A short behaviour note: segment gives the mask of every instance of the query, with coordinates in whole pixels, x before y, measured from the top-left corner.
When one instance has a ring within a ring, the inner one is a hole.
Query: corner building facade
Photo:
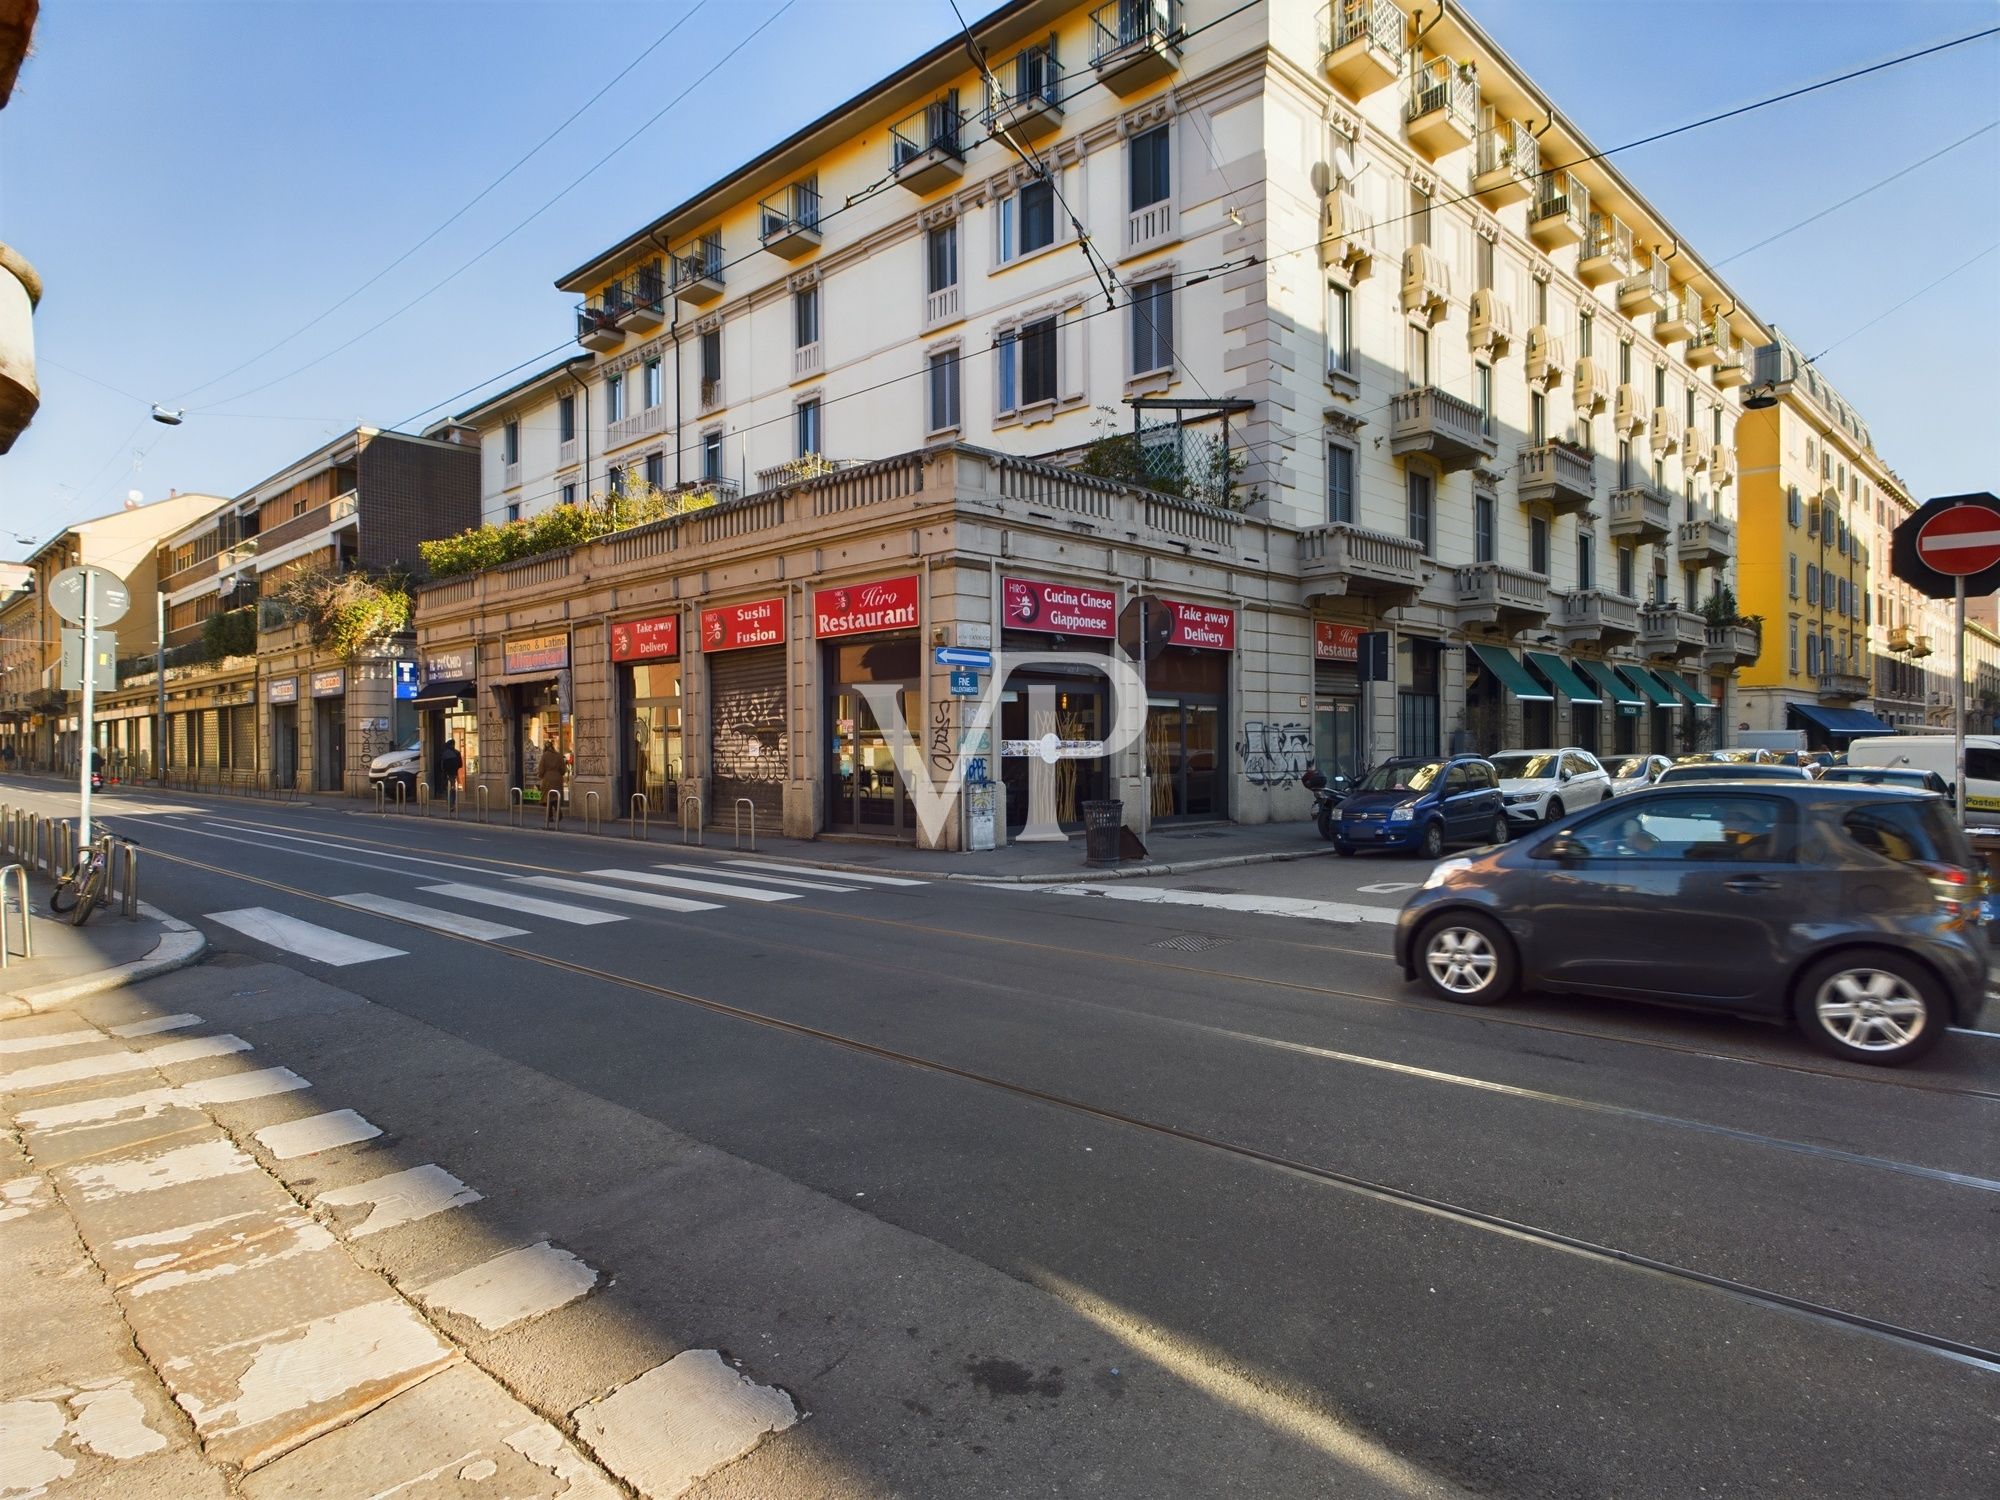
[[[931,658],[941,632],[989,630],[1016,728],[1040,736],[1007,660],[1050,634],[997,616],[995,600],[1043,612],[1045,584],[1090,592],[1064,602],[1076,618],[1143,593],[1170,635],[1149,665],[1147,741],[1134,766],[1065,761],[1059,813],[1073,791],[1121,790],[1129,823],[1176,815],[1258,821],[1304,813],[1304,763],[1351,771],[1391,755],[1557,744],[1670,753],[1717,742],[1739,666],[1758,657],[1760,632],[1735,612],[1737,427],[1750,350],[1771,334],[1628,182],[1461,11],[1394,4],[1128,0],[1088,7],[1022,0],[973,23],[987,75],[959,40],[941,46],[566,274],[582,352],[460,417],[482,432],[483,515],[496,522],[646,484],[714,508],[659,534],[741,541],[725,571],[621,555],[618,600],[560,582],[503,583],[577,558],[429,588],[418,614],[426,650],[477,649],[482,775],[525,788],[537,713],[573,737],[578,784],[628,802],[627,761],[678,766],[711,816],[736,794],[781,807],[787,832],[839,831],[842,793],[860,830],[904,830],[860,744],[831,748],[862,716],[828,679],[883,672],[934,714],[952,686]],[[734,761],[718,749],[707,681],[687,670],[704,612],[784,598],[788,720],[744,729]],[[1106,515],[1036,506],[1035,493],[1101,493],[1056,471],[1126,429],[1183,481],[1210,459],[1226,428],[1225,482],[1115,502],[1148,519],[1116,535]],[[931,471],[943,454],[1002,479],[919,485],[939,511],[869,556],[814,509],[849,476]],[[907,578],[920,576],[915,658],[888,640],[835,647],[812,632],[814,591]],[[630,701],[648,701],[642,757],[608,634],[638,598],[678,606],[679,677],[650,661]],[[553,646],[496,698],[487,659],[535,615],[589,620],[556,669]],[[1107,707],[1076,681],[1051,681],[1058,738],[1088,742]],[[1029,779],[1001,753],[993,773],[1017,826],[1037,823]],[[1362,636],[1387,637],[1388,676],[1361,682]],[[789,792],[757,787],[781,741]],[[1050,554],[1018,572],[1013,551],[1030,535]],[[587,723],[588,684],[602,680],[603,719]],[[1113,629],[1071,640],[1116,650]]]

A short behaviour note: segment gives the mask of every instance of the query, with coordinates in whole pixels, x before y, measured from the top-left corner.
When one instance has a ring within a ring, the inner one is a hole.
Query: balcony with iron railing
[[[1916,637],[1910,626],[1904,625],[1897,625],[1889,628],[1887,635],[1888,649],[1895,652],[1903,652],[1911,650],[1915,646]]]
[[[1933,653],[1933,639],[1931,635],[1924,633],[1920,633],[1915,637],[1915,642],[1910,651],[1910,655],[1914,659],[1927,657]]]
[[[1002,135],[1017,142],[1034,142],[1058,130],[1063,119],[1063,70],[1050,43],[1042,43],[1024,50],[989,76],[982,121],[989,135]]]
[[[1123,98],[1170,75],[1178,66],[1182,33],[1181,0],[1111,0],[1090,13],[1091,59],[1099,80]]]
[[[1871,689],[1869,680],[1865,674],[1849,670],[1821,672],[1818,678],[1817,697],[1823,705],[1846,705],[1869,696]]]
[[[1308,528],[1299,534],[1301,588],[1308,604],[1322,598],[1354,596],[1375,599],[1383,609],[1414,603],[1431,573],[1421,543],[1404,536],[1367,530],[1347,522]]]
[[[1681,524],[1678,530],[1678,555],[1683,566],[1695,565],[1720,567],[1727,564],[1735,555],[1734,528],[1732,523],[1720,516],[1708,515],[1695,518]]]
[[[1700,295],[1691,287],[1669,288],[1654,323],[1654,337],[1663,344],[1684,343],[1692,337],[1700,321]]]
[[[1579,243],[1588,232],[1590,220],[1588,189],[1582,181],[1566,170],[1542,173],[1538,183],[1538,191],[1530,214],[1529,235],[1545,251]]]
[[[1637,601],[1613,592],[1594,588],[1574,591],[1562,597],[1557,629],[1562,643],[1567,646],[1596,641],[1612,646],[1630,645],[1639,634]]]
[[[1494,118],[1479,131],[1471,190],[1480,203],[1493,211],[1527,199],[1535,192],[1541,179],[1539,144],[1531,130],[1520,121]]]
[[[1580,280],[1593,287],[1630,277],[1636,269],[1633,230],[1615,215],[1594,210],[1590,216],[1589,231],[1579,252],[1577,274]]]
[[[1496,562],[1461,565],[1454,570],[1458,623],[1462,626],[1478,624],[1496,627],[1503,635],[1542,625],[1549,617],[1551,610],[1547,576]]]
[[[226,571],[246,565],[254,560],[258,554],[261,537],[253,536],[241,540],[219,551],[216,556],[216,566],[219,571]]]
[[[1744,347],[1738,344],[1722,354],[1715,364],[1712,377],[1715,385],[1722,389],[1736,388],[1748,383],[1751,371]]]
[[[724,295],[724,258],[719,240],[709,239],[701,241],[694,253],[673,256],[673,294],[678,301],[693,307],[702,307],[714,302]]]
[[[1639,643],[1642,652],[1652,658],[1674,660],[1699,656],[1707,646],[1707,628],[1705,618],[1698,613],[1669,603],[1655,602],[1641,606],[1639,613],[1640,626]]]
[[[1476,69],[1470,64],[1461,65],[1446,57],[1423,64],[1412,74],[1405,112],[1406,135],[1412,147],[1433,160],[1471,144],[1477,132],[1479,109],[1479,89]]]
[[[1673,531],[1671,500],[1649,484],[1637,484],[1614,490],[1609,499],[1609,532],[1614,539],[1639,543],[1658,543],[1665,540]]]
[[[822,244],[820,226],[820,199],[816,180],[795,183],[759,203],[759,234],[762,247],[788,260],[797,260]]]
[[[1455,472],[1489,461],[1497,454],[1497,445],[1478,406],[1431,385],[1402,392],[1391,398],[1391,452],[1395,457],[1416,453],[1428,455],[1445,472]]]
[[[1666,307],[1671,288],[1671,278],[1665,261],[1653,260],[1644,267],[1629,274],[1621,281],[1618,296],[1619,311],[1630,317],[1638,317],[1650,313],[1657,315]]]
[[[1594,458],[1588,451],[1565,442],[1555,441],[1519,450],[1517,490],[1521,503],[1547,505],[1557,516],[1587,512],[1595,501]]]
[[[644,333],[660,327],[664,319],[665,286],[666,276],[664,265],[657,259],[638,268],[629,281],[626,304],[618,316],[618,326],[627,332]]]
[[[1761,628],[1752,623],[1709,624],[1706,629],[1707,643],[1702,657],[1705,668],[1724,670],[1755,664],[1761,654]]]
[[[1319,12],[1319,37],[1322,71],[1329,80],[1351,99],[1359,99],[1393,82],[1401,74],[1407,47],[1408,18],[1395,0],[1337,0]]]
[[[1726,319],[1719,313],[1712,316],[1694,332],[1685,352],[1686,363],[1697,368],[1706,368],[1719,365],[1734,349],[1733,333]]]
[[[953,94],[932,102],[895,124],[890,130],[891,166],[895,180],[913,193],[924,196],[960,179],[965,169],[965,117]]]
[[[599,353],[612,352],[622,345],[626,336],[618,322],[625,305],[621,287],[614,287],[598,297],[581,302],[576,308],[577,342],[586,348]]]

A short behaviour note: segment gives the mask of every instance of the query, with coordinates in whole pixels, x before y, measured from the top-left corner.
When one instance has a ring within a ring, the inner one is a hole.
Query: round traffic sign
[[[2000,516],[1982,505],[1955,504],[1924,520],[1917,533],[1916,548],[1919,559],[1934,571],[1954,577],[1975,575],[2000,563]]]
[[[94,626],[101,627],[117,623],[128,611],[131,603],[129,591],[115,573],[96,565],[77,565],[62,570],[50,580],[47,593],[49,605],[62,619],[81,626],[85,620],[86,587],[91,595],[89,612]]]

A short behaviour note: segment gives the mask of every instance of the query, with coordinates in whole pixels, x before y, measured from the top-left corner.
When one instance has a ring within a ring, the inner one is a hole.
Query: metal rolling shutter
[[[229,766],[242,773],[252,771],[256,768],[257,710],[253,704],[229,709],[230,735]]]
[[[220,764],[220,712],[216,709],[206,709],[199,712],[199,763],[205,769],[216,769]]]
[[[789,773],[785,647],[719,652],[708,656],[709,690],[708,707],[712,821],[727,827],[734,816],[736,798],[747,797],[755,805],[759,830],[776,831],[782,823],[784,785]]]

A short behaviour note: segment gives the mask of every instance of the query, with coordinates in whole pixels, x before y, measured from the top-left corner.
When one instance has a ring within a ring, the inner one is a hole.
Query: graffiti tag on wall
[[[1268,788],[1290,786],[1302,777],[1311,764],[1312,746],[1309,727],[1299,722],[1273,723],[1250,721],[1244,725],[1245,738],[1237,747],[1246,779],[1253,785]]]
[[[719,778],[749,782],[783,783],[786,778],[788,741],[784,721],[785,706],[783,688],[763,688],[741,691],[727,690],[713,698],[712,773]]]

